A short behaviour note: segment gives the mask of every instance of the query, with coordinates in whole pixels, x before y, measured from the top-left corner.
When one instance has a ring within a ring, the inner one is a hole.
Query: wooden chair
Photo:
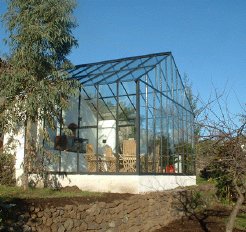
[[[102,161],[105,162],[106,167],[106,171],[109,172],[115,172],[116,170],[116,158],[113,154],[112,148],[109,146],[105,146],[104,150],[105,156],[105,160]]]
[[[86,154],[95,154],[94,151],[94,149],[93,144],[87,144],[86,147]]]
[[[129,155],[136,156],[136,141],[134,140],[123,140],[123,155]]]
[[[123,167],[122,171],[125,172],[136,172],[136,141],[134,140],[123,140],[123,148],[122,163]]]
[[[123,171],[126,172],[136,172],[136,156],[128,155],[123,155],[122,161],[123,167]]]
[[[94,149],[93,144],[87,144],[86,147],[86,153],[85,158],[87,162],[87,168],[88,172],[96,172],[97,170],[97,161],[98,161],[96,156],[94,152]]]

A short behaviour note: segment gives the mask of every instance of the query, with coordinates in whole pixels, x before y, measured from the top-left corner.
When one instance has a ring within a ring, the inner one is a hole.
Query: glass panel
[[[136,94],[136,83],[134,82],[120,82],[119,87],[119,96],[123,96],[128,95]]]
[[[60,155],[61,159],[61,165],[60,170],[63,172],[77,172],[77,153],[73,152],[62,151]]]
[[[74,124],[78,127],[78,113],[79,97],[71,97],[69,100],[69,106],[68,110],[62,112],[63,117],[65,126],[69,128],[69,125]],[[73,135],[76,136],[76,130],[72,131],[74,132]]]
[[[128,76],[129,71],[125,70],[121,70],[120,72],[116,72],[114,75],[114,73],[107,76],[106,75],[104,76],[100,76],[100,79],[99,77],[98,82],[100,82],[100,84],[107,84],[116,82],[116,81],[122,77],[126,76],[127,74]]]
[[[80,115],[81,119],[80,122],[80,126],[96,126],[97,124],[97,110],[96,105],[97,107],[97,103],[96,99],[89,100],[85,100],[82,98],[81,97],[80,108]]]
[[[115,98],[102,98],[101,95],[98,101],[98,112],[99,112],[102,119],[105,120],[116,120],[116,107],[117,103]]]
[[[84,153],[83,154],[79,154],[79,158],[78,163],[80,172],[96,172],[97,170],[97,158],[96,154],[97,148],[97,128],[83,128],[79,129],[79,144],[80,153]]]
[[[119,120],[119,124],[121,125],[130,124],[134,124],[135,126],[136,114],[136,96],[127,96],[123,97],[119,97],[119,114],[118,116]]]
[[[100,95],[103,97],[116,97],[117,93],[116,92],[116,83],[112,83],[114,84],[104,85],[100,85],[99,88]]]
[[[77,70],[75,70],[77,71],[72,74],[75,76],[83,76],[87,74],[89,72],[95,69],[94,65],[90,66],[88,66],[82,67]]]
[[[96,75],[101,75],[103,73],[110,72],[111,69],[112,71],[113,66],[115,66],[118,64],[115,62],[113,63],[107,63],[102,66],[97,70],[96,69],[93,73],[93,75],[98,76]]]
[[[97,91],[95,87],[96,86],[84,86],[81,91],[81,92],[83,99],[87,100],[92,98],[96,98],[97,96]]]
[[[147,86],[144,83],[140,82],[140,94],[141,92],[140,99],[140,172],[143,173],[147,173],[148,171],[148,107],[147,101],[148,97],[146,95],[147,90]]]
[[[132,71],[129,73],[130,74],[121,79],[122,82],[127,81],[131,81],[135,80],[139,78],[144,74],[152,68],[147,68],[148,67],[144,68],[138,68],[134,70],[130,70]]]
[[[151,86],[155,87],[154,82],[155,84],[155,71],[153,70],[151,71],[147,74],[148,79],[147,82],[147,83]]]
[[[119,129],[119,145],[120,149],[119,164],[119,170],[120,172],[129,173],[135,173],[136,171],[136,129],[135,125],[131,126],[127,126],[120,126]]]

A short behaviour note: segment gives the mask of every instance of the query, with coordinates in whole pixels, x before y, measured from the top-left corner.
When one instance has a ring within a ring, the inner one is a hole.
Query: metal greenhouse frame
[[[76,128],[75,133],[76,141],[85,141],[87,146],[93,144],[93,152],[94,158],[87,159],[84,169],[80,168],[81,161],[89,151],[77,151],[75,158],[75,168],[69,173],[119,174],[189,175],[194,175],[195,171],[194,136],[194,114],[177,67],[171,52],[159,53],[87,64],[78,65],[69,71],[69,75],[81,83],[79,98],[76,102],[76,109],[72,111],[73,119],[76,115]],[[60,157],[57,172],[68,172],[61,167],[63,162]],[[108,151],[112,159],[105,158]],[[108,125],[107,130],[102,127],[103,123]],[[88,169],[89,164],[94,165],[94,169]],[[111,133],[111,137],[104,137]],[[85,104],[89,110],[85,110]],[[109,150],[105,153],[105,147]],[[90,116],[89,111],[95,119]]]

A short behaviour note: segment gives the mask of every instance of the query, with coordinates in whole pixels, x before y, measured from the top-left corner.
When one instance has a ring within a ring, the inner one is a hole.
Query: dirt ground
[[[197,218],[193,217],[191,218],[187,218],[187,217],[180,220],[177,220],[162,228],[156,231],[157,232],[224,232],[225,230],[225,221],[229,214],[229,213],[228,209],[222,208],[218,209],[213,209],[208,211],[201,215],[197,215]],[[239,232],[246,231],[246,230],[233,229],[234,232]]]
[[[25,207],[29,205],[42,206],[57,206],[72,205],[76,205],[85,203],[87,204],[95,202],[104,202],[108,203],[112,202],[116,200],[128,199],[129,197],[133,195],[134,194],[128,194],[104,193],[104,194],[97,196],[92,196],[84,197],[86,196],[78,197],[74,197],[66,198],[68,197],[56,198],[46,198],[26,199],[14,199],[9,203],[16,204],[21,208]]]

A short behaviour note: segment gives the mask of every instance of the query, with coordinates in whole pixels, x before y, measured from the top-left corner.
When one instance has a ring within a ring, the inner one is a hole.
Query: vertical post
[[[79,88],[79,92],[78,107],[78,120],[77,135],[77,139],[79,139],[79,133],[80,125],[81,117],[80,113],[81,107],[81,85]],[[80,156],[79,158],[79,148],[78,150],[79,141],[77,141],[77,172],[78,174],[80,170],[79,169],[79,162],[80,164],[79,160]]]
[[[175,112],[175,108],[173,100],[174,102],[175,98],[174,100],[174,81],[173,64],[173,58],[171,55],[171,61],[170,59],[171,65],[171,90],[172,92],[171,97],[173,101],[171,102],[172,105],[171,109],[172,107],[172,113],[171,117],[172,123],[172,159],[171,161],[173,165],[174,157],[175,148],[174,131],[175,127],[174,129]]]
[[[99,85],[95,86],[96,89],[97,103],[96,106],[97,104],[97,127],[96,142],[96,155],[97,159],[96,164],[96,172],[100,171],[99,170],[98,165],[99,160],[98,159],[98,145],[99,131],[98,133],[99,127],[98,129],[99,123],[99,114],[98,110],[99,106]]]
[[[145,172],[148,172],[148,167],[149,151],[149,139],[148,132],[149,128],[148,127],[148,86],[146,83],[145,88],[145,108],[146,124],[146,139],[147,153],[145,159]],[[145,82],[148,83],[148,77],[146,73],[145,78]]]
[[[185,159],[184,161],[185,157],[184,155],[185,151],[185,146],[184,148],[185,144],[185,122],[184,109],[182,109],[182,173],[186,172],[185,171]],[[183,88],[182,93],[182,103],[183,107],[185,107],[184,102],[185,95],[185,91]]]
[[[188,151],[189,136],[188,132],[189,134],[188,129],[188,112],[186,109],[186,115],[185,113],[186,121],[186,136],[185,151],[185,172],[188,173],[188,164],[187,159],[188,161],[188,154],[189,156]],[[187,104],[187,102],[185,103]],[[185,106],[187,107],[187,105]]]
[[[170,148],[169,147],[170,143],[169,130],[169,114],[170,110],[168,106],[168,98],[166,98],[166,115],[167,121],[166,126],[167,142],[167,147],[166,164],[164,165],[169,165],[169,152]],[[168,82],[168,78],[171,78],[168,76],[167,63],[167,59],[165,59],[165,68],[166,84],[166,90],[170,89],[169,88]]]
[[[79,132],[81,120],[82,120],[81,115],[81,85],[79,88],[79,95],[78,110],[78,125],[77,134],[77,138],[81,137],[80,136],[80,133]]]
[[[195,116],[193,115],[191,115],[192,119],[192,145],[193,161],[193,172],[194,176],[196,173],[196,161],[195,163],[196,159],[196,155],[195,144]]]
[[[119,146],[119,81],[117,81],[116,94],[117,95],[116,98],[117,102],[116,109],[116,171],[118,174],[119,170],[119,155],[120,151]]]
[[[160,107],[161,113],[160,111],[161,115],[161,131],[160,148],[160,157],[159,157],[161,172],[163,172],[163,140],[164,136],[163,129],[163,103],[162,99],[163,101],[162,95],[163,91],[162,76],[162,65],[161,67],[162,61],[159,65],[159,71],[160,87],[160,105],[161,109]]]
[[[61,108],[60,113],[60,117],[59,126],[60,128],[59,129],[60,137],[62,134],[62,119],[63,121],[62,117],[63,118],[62,114],[63,112]],[[61,148],[59,151],[60,156],[59,157],[59,166],[58,167],[60,173],[61,171],[61,159],[62,155],[61,152]]]
[[[155,85],[153,91],[154,89],[153,104],[153,114],[154,112],[153,119],[153,140],[154,138],[153,145],[153,155],[152,172],[156,173],[154,172],[156,172],[156,96],[157,94],[155,88],[156,90],[157,80],[157,67],[155,67]]]
[[[136,123],[135,121],[136,125],[136,172],[139,176],[140,172],[140,82],[138,79],[136,82]]]
[[[178,174],[179,172],[180,174],[180,161],[179,157],[180,141],[180,130],[179,123],[180,119],[179,121],[180,116],[179,114],[180,108],[177,104],[176,106],[176,111],[177,109],[176,118],[176,126],[177,134],[176,132],[177,139],[176,139],[178,147],[177,146],[177,151],[175,153],[177,161]],[[175,65],[175,70],[176,76],[175,74],[176,84],[175,88],[176,90],[176,97],[175,101],[178,103],[179,103],[178,100],[179,93],[178,90],[178,71],[176,66]]]

